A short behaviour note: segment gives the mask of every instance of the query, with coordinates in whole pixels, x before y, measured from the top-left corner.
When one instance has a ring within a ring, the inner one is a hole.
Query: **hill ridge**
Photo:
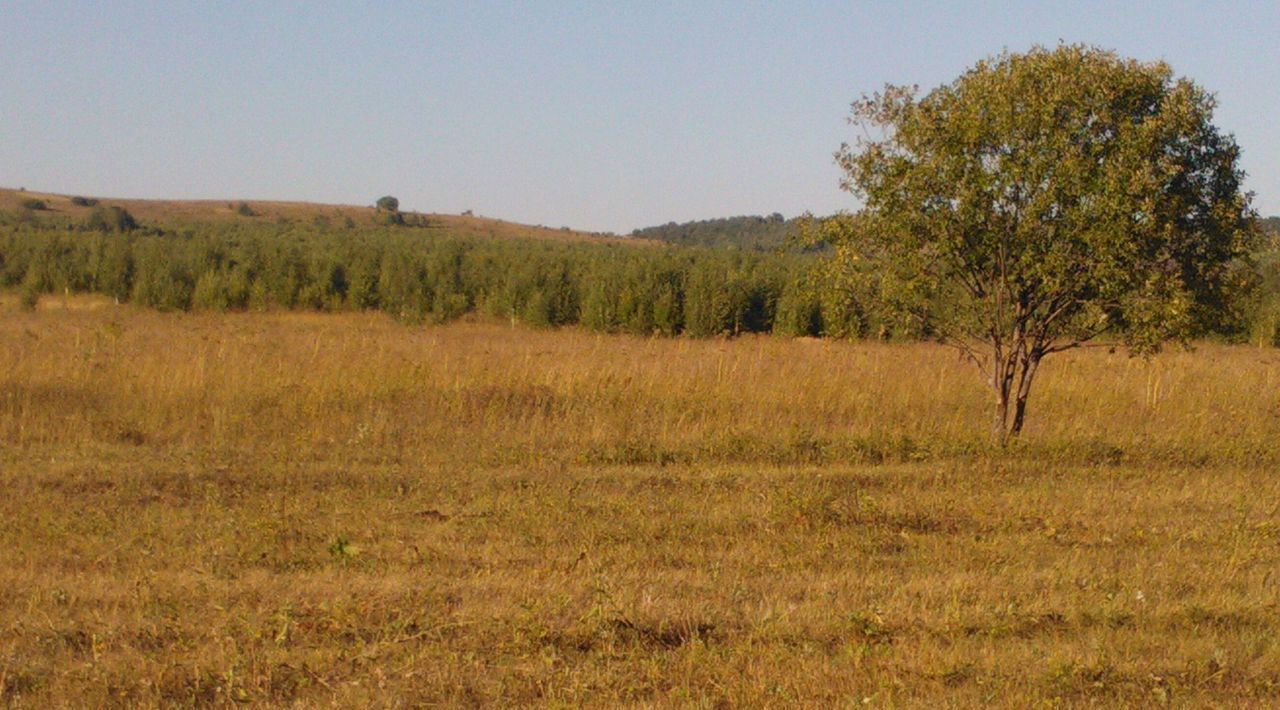
[[[355,225],[368,226],[376,223],[384,214],[374,206],[287,200],[118,198],[89,195],[75,195],[28,189],[0,188],[0,212],[22,211],[25,203],[35,200],[43,203],[43,209],[30,211],[35,215],[46,214],[78,219],[86,219],[96,205],[113,205],[127,209],[141,224],[165,228],[184,224],[246,221],[283,221],[301,224],[348,219]],[[407,217],[420,218],[429,225],[443,227],[460,236],[507,238],[526,238],[559,241],[582,241],[652,245],[656,242],[608,233],[533,225],[467,213],[459,214],[401,211]],[[72,198],[84,198],[92,204],[74,204]]]

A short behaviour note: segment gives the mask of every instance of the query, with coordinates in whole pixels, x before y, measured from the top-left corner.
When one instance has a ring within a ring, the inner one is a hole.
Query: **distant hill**
[[[733,247],[750,250],[767,251],[782,247],[798,227],[799,218],[785,219],[781,214],[775,213],[768,216],[742,216],[686,222],[679,224],[672,222],[663,225],[637,229],[631,233],[631,237],[665,242],[683,246]]]
[[[312,224],[341,227],[347,224],[365,227],[381,223],[387,216],[372,206],[346,205],[260,200],[148,200],[66,195],[35,191],[0,188],[0,213],[28,212],[34,219],[81,222],[87,219],[97,205],[123,207],[143,226],[170,228],[192,223],[253,222]],[[412,225],[442,228],[459,237],[524,238],[560,241],[590,241],[653,245],[643,240],[609,234],[521,224],[482,216],[403,212],[404,220]],[[42,208],[33,210],[23,206],[37,204]]]

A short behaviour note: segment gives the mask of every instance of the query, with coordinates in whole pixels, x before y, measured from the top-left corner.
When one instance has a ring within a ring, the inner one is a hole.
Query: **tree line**
[[[374,227],[337,228],[320,225],[244,223],[195,224],[175,229],[102,227],[100,223],[77,225],[21,220],[0,225],[0,287],[21,289],[29,301],[48,293],[95,293],[161,310],[313,309],[323,311],[380,310],[408,323],[441,323],[475,312],[537,327],[576,325],[610,333],[707,336],[768,332],[802,335],[839,335],[869,331],[868,308],[809,293],[811,257],[692,248],[648,248],[621,244],[571,243],[514,239],[459,238],[443,228]]]
[[[599,332],[698,337],[752,333],[841,338],[928,339],[938,334],[929,316],[905,317],[889,303],[868,267],[820,254],[792,254],[692,247],[647,248],[622,244],[572,243],[514,239],[459,238],[442,228],[264,223],[194,224],[172,229],[138,226],[129,214],[107,206],[84,224],[15,220],[0,221],[0,287],[21,290],[29,303],[48,293],[92,293],[163,310],[235,311],[276,308],[328,311],[380,310],[408,323],[443,323],[474,312],[536,327],[579,325]],[[1229,320],[1205,325],[1205,332],[1266,345],[1280,345],[1280,231],[1254,257],[1254,288],[1240,296]]]
[[[779,212],[766,216],[753,215],[693,221],[682,223],[670,222],[666,224],[633,230],[630,236],[670,243],[681,246],[733,247],[758,251],[769,251],[784,247],[797,234],[802,218],[785,219]]]

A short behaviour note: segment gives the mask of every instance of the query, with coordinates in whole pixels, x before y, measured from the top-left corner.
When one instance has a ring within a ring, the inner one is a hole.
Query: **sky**
[[[514,221],[622,233],[653,224],[746,214],[824,214],[857,206],[854,196],[841,191],[832,153],[854,134],[846,119],[851,101],[888,83],[933,87],[949,82],[982,57],[1063,42],[1097,45],[1142,60],[1163,60],[1219,97],[1215,123],[1238,140],[1256,206],[1263,215],[1280,214],[1280,2],[719,2],[694,0],[449,2],[76,2],[0,0],[0,186],[120,198],[291,200],[362,205],[392,194],[410,211],[456,213],[464,210]]]

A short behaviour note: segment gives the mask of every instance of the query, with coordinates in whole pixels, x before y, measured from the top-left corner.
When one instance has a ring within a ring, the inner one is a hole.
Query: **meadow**
[[[1272,706],[1280,696],[1280,448],[1280,351],[1208,344],[1142,361],[1101,347],[1047,359],[1022,441],[1005,451],[988,444],[988,392],[973,368],[941,346],[747,336],[731,339],[649,338],[566,329],[536,330],[475,316],[438,326],[407,326],[377,312],[162,313],[93,296],[46,296],[29,312],[12,292],[0,297],[0,700],[13,707],[214,705],[386,707],[456,705],[781,707],[786,706]]]

